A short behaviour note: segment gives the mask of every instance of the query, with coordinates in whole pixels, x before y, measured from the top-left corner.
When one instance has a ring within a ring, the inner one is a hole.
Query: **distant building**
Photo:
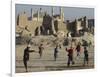
[[[28,25],[28,17],[26,13],[26,12],[19,14],[17,18],[17,25],[21,26],[25,26]]]
[[[81,18],[77,19],[75,19],[75,21],[70,22],[70,20],[66,20],[65,22],[63,8],[60,8],[59,10],[59,14],[55,14],[54,12],[54,8],[52,6],[51,14],[52,14],[51,16],[49,15],[44,11],[43,12],[41,7],[39,10],[36,11],[36,12],[31,9],[30,12],[31,12],[31,16],[29,17],[28,17],[26,12],[19,14],[18,13],[17,19],[16,26],[19,27],[25,28],[27,25],[27,27],[30,31],[32,34],[37,35],[46,35],[57,34],[57,32],[61,32],[60,31],[65,33],[66,34],[69,32],[71,32],[73,36],[77,36],[84,33],[85,31],[89,31],[93,33],[94,31],[94,19],[87,19],[87,17],[85,16]],[[19,28],[18,29],[19,31]]]
[[[94,26],[95,24],[94,19],[88,19],[88,23],[89,31],[94,34]]]
[[[62,31],[66,32],[67,31],[66,24],[64,22],[64,15],[62,7],[61,9],[60,7],[59,12],[60,10],[59,15],[54,14],[54,8],[52,8],[51,13],[52,11],[52,16],[48,15],[49,14],[45,15],[46,12],[42,12],[41,9],[42,11],[41,7],[38,11],[37,9],[37,12],[34,12],[31,8],[31,15],[29,18],[25,12],[21,14],[18,15],[17,20],[17,26],[19,26],[23,27],[28,26],[28,27],[32,34],[33,32],[35,35],[48,34],[53,34],[59,32],[57,31]]]
[[[84,32],[87,32],[92,30],[93,32],[94,26],[94,19],[87,19],[86,16],[78,19],[74,19],[76,20],[71,22],[68,20],[67,19],[66,24],[68,32],[71,32],[73,36],[79,36],[84,34]]]

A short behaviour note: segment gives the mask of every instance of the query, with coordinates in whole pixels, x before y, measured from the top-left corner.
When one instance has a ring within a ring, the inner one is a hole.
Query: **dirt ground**
[[[44,45],[44,48],[42,58],[40,58],[38,51],[38,46],[32,45],[31,48],[32,49],[36,50],[36,52],[30,53],[30,58],[28,62],[28,72],[36,72],[47,71],[51,71],[66,70],[72,70],[83,69],[87,69],[94,68],[94,46],[92,46],[88,47],[89,55],[89,64],[85,66],[83,66],[84,55],[82,50],[81,53],[79,57],[78,58],[75,50],[74,53],[74,58],[75,64],[70,66],[71,67],[67,67],[67,62],[68,58],[67,53],[65,50],[66,46],[62,46],[61,49],[59,49],[58,57],[56,61],[54,61],[54,47],[56,46],[48,46]],[[15,61],[16,68],[15,66],[16,70],[15,68],[16,73],[24,73],[25,71],[25,70],[23,62],[23,58],[24,50],[27,45],[16,45],[16,63]],[[69,48],[69,46],[66,47]]]

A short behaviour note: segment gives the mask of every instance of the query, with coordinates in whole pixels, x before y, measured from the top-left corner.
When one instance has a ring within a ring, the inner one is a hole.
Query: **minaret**
[[[33,20],[33,17],[34,13],[31,7],[31,20]]]
[[[60,17],[61,21],[64,21],[64,14],[62,6],[60,9]]]
[[[52,7],[52,13],[51,13],[53,17],[54,13],[54,7]]]
[[[39,11],[37,11],[37,21],[39,21]]]
[[[60,7],[60,19],[62,19],[62,7]]]
[[[40,17],[42,16],[42,9],[41,7],[39,11]]]
[[[64,22],[64,11],[62,14],[62,19]]]
[[[17,25],[19,25],[19,15],[18,13],[17,20]]]
[[[52,29],[54,35],[56,32],[54,26],[54,18],[53,17],[54,13],[54,9],[53,6],[51,12],[52,10]]]
[[[39,20],[40,14],[40,10],[38,10],[37,13],[37,19],[38,31],[38,35],[40,35],[40,27],[39,22],[40,18]]]

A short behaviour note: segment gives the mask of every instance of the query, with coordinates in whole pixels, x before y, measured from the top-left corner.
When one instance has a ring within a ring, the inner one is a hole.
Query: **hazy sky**
[[[85,16],[87,16],[88,19],[94,18],[94,8],[83,8],[79,7],[81,8],[77,7],[79,8],[75,7],[63,7],[64,15],[65,19],[68,20],[74,20],[75,18],[79,18]],[[20,4],[16,4],[15,6],[16,16],[19,14],[24,12],[25,11],[29,17],[30,15],[31,17],[31,7],[35,13],[36,11],[37,13],[37,9],[38,11],[41,7],[42,9],[42,11],[46,11],[47,13],[51,15],[51,12],[52,6],[48,6],[36,5]],[[58,6],[53,6],[54,8],[54,14],[60,14],[60,9],[59,11],[60,7]]]

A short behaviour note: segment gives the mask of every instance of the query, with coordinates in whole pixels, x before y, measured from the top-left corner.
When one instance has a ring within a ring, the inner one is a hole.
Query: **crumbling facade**
[[[19,14],[17,18],[17,26],[19,26],[25,28],[25,26],[29,26],[28,27],[31,33],[34,33],[34,35],[43,35],[54,34],[58,32],[58,31],[62,31],[67,32],[66,25],[64,22],[63,24],[64,20],[64,15],[63,10],[64,9],[60,8],[60,12],[59,15],[54,14],[54,8],[52,8],[52,15],[51,16],[47,14],[45,13],[47,12],[42,12],[41,14],[41,9],[36,12],[38,13],[34,13],[34,12],[31,8],[31,17],[28,17],[26,13],[24,12],[23,14]],[[42,13],[42,17],[41,15]]]
[[[77,19],[75,19],[75,20],[71,22],[68,20],[66,20],[66,24],[68,31],[68,33],[71,32],[72,36],[77,36],[84,35],[84,32],[88,32],[91,27],[90,26],[91,24],[89,24],[89,21],[86,17],[85,15],[84,17]],[[93,20],[92,22],[94,22]],[[93,25],[94,24],[92,24],[92,25]]]
[[[17,22],[16,27],[17,28],[17,27],[21,28],[19,27],[23,28],[24,31],[25,27],[27,27],[30,33],[35,36],[40,35],[49,35],[56,34],[61,31],[62,33],[62,31],[66,34],[70,32],[74,35],[72,36],[76,36],[79,35],[83,32],[88,30],[88,29],[92,27],[88,25],[88,21],[89,22],[86,16],[78,19],[73,20],[75,21],[70,22],[70,20],[66,20],[64,19],[64,15],[63,8],[61,8],[59,9],[59,13],[58,15],[54,13],[54,9],[52,6],[51,15],[51,16],[45,12],[40,11],[42,10],[41,7],[38,11],[37,9],[37,12],[33,12],[35,11],[31,9],[31,15],[32,16],[28,17],[26,12],[22,13],[23,14],[18,14],[16,24]],[[17,31],[17,29],[15,30]]]

